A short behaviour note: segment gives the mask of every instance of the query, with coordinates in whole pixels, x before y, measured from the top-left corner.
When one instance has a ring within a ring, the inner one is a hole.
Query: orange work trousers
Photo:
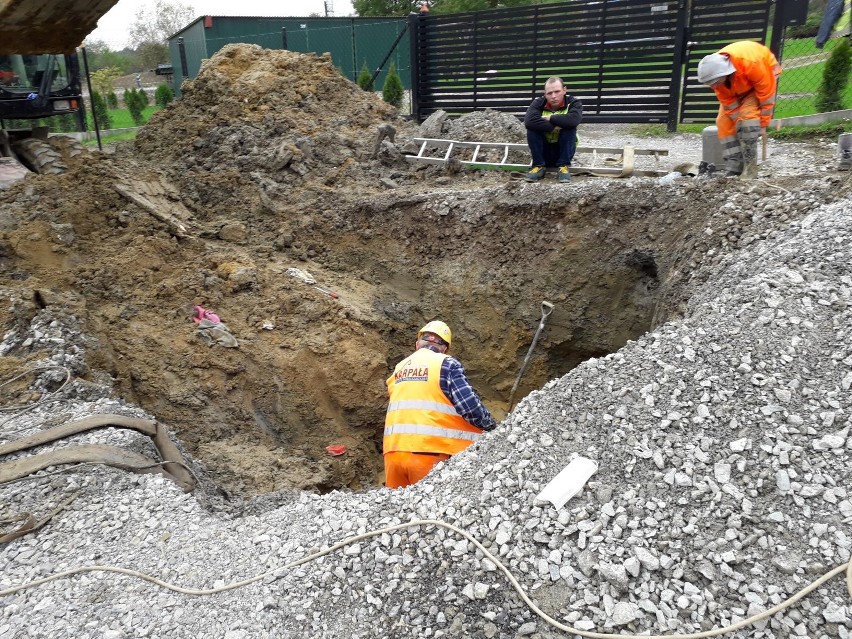
[[[436,464],[451,457],[447,454],[418,453],[397,451],[384,454],[385,474],[385,485],[389,488],[398,488],[407,486],[417,482],[427,475]]]
[[[760,111],[759,104],[755,94],[752,92],[740,100],[740,104],[739,109],[734,112],[732,118],[726,111],[724,105],[720,105],[716,121],[718,133],[718,137],[723,140],[737,134],[737,122],[750,120],[758,122],[759,129]]]

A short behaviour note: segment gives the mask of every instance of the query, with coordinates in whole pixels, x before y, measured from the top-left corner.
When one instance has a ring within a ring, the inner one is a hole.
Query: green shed
[[[296,52],[331,53],[333,62],[346,77],[354,81],[365,62],[372,73],[388,57],[374,86],[381,89],[388,69],[393,62],[406,89],[410,88],[410,49],[406,17],[246,17],[202,16],[169,38],[169,46],[174,74],[173,79],[175,91],[179,94],[182,80],[196,78],[202,62],[227,44],[234,43],[256,44],[268,49],[285,49]]]

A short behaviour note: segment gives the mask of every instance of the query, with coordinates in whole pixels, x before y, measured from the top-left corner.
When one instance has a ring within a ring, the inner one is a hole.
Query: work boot
[[[733,173],[738,176],[743,172],[743,155],[740,149],[738,147],[736,150],[726,155],[725,160],[725,175],[730,177]]]
[[[742,178],[752,179],[756,178],[758,173],[757,139],[742,139],[743,161]]]
[[[568,165],[558,166],[558,181],[562,183],[568,182],[571,180],[571,176]]]
[[[544,166],[533,166],[530,170],[525,176],[525,180],[529,182],[534,182],[540,180],[544,178],[546,174],[546,170]]]

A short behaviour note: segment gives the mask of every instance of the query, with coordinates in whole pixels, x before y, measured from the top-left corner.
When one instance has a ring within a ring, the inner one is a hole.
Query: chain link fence
[[[785,118],[819,113],[818,96],[826,63],[835,47],[850,35],[850,13],[849,0],[811,0],[808,17],[805,24],[787,27],[783,37],[781,60],[783,71],[779,81],[775,118]],[[843,108],[852,108],[852,86],[847,86],[842,99]]]

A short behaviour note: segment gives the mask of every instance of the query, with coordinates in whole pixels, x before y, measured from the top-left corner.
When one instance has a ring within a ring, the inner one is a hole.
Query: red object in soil
[[[333,456],[337,456],[342,455],[348,451],[345,445],[331,445],[326,447],[326,451]]]

